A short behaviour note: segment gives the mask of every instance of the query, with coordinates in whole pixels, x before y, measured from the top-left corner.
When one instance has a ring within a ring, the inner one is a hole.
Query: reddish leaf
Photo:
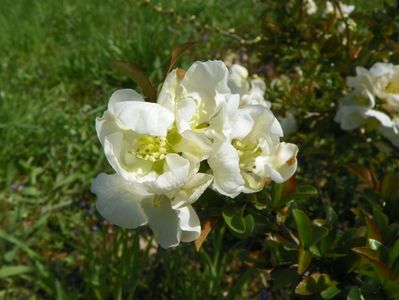
[[[375,176],[373,171],[369,168],[364,167],[359,165],[350,165],[346,168],[348,168],[348,170],[361,179],[370,187],[376,190],[378,189],[379,183]]]
[[[296,186],[297,186],[295,177],[294,176],[292,177],[284,183],[283,191],[283,195],[284,197],[295,192],[296,190]]]
[[[355,252],[370,264],[373,268],[382,282],[383,282],[392,278],[392,273],[388,267],[382,262],[379,259],[379,255],[377,251],[369,248],[363,247],[357,247],[351,249]]]
[[[202,245],[206,239],[209,234],[211,230],[213,225],[214,225],[212,221],[210,220],[206,220],[203,227],[199,238],[194,242],[196,250],[199,251]]]
[[[171,70],[173,66],[181,55],[195,44],[197,43],[195,42],[187,42],[182,44],[181,44],[174,47],[172,50],[169,62],[167,67],[167,71],[165,73],[164,77],[165,79],[167,75]]]
[[[156,102],[157,94],[156,90],[149,79],[142,70],[138,66],[133,63],[125,61],[113,61],[112,64],[122,73],[127,76],[138,84],[141,88],[145,97],[146,97],[152,102]]]

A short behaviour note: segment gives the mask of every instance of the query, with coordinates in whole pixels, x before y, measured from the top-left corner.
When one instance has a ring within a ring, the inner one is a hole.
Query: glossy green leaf
[[[335,287],[336,287],[337,283],[336,281],[331,280],[329,275],[328,274],[320,273],[313,273],[300,282],[296,288],[295,291],[296,294],[306,296],[313,295],[317,295],[330,288]],[[326,298],[324,299],[328,299],[330,298]],[[330,293],[329,291],[327,294]]]
[[[348,300],[363,300],[364,298],[361,293],[361,292],[360,288],[356,286],[352,286],[348,294],[347,299]]]
[[[311,251],[306,250],[302,247],[300,247],[298,254],[298,274],[303,274],[309,267],[312,260],[313,255]]]
[[[313,238],[313,231],[312,224],[308,216],[301,210],[297,209],[293,209],[292,211],[293,215],[298,231],[299,239],[302,246],[306,249],[311,246],[311,245]]]
[[[222,213],[224,220],[228,227],[236,237],[244,239],[251,235],[254,229],[254,225],[255,225],[253,216],[249,214],[244,217],[242,209],[226,208]]]
[[[332,286],[328,288],[320,293],[321,297],[324,299],[332,299],[339,294],[340,294],[341,290],[335,286]]]

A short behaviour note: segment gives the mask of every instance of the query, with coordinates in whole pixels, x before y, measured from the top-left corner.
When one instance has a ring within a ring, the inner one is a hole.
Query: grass
[[[209,241],[209,249],[196,253],[190,244],[171,251],[154,250],[154,245],[145,239],[149,236],[145,229],[139,232],[121,230],[106,223],[98,216],[93,207],[94,197],[89,191],[91,181],[100,171],[112,171],[105,160],[94,130],[94,119],[101,114],[112,91],[121,87],[135,87],[133,83],[116,73],[108,63],[113,60],[129,60],[141,66],[154,82],[160,82],[172,46],[190,40],[197,40],[203,43],[179,61],[180,65],[187,66],[196,59],[206,60],[225,57],[230,47],[240,48],[241,44],[256,37],[260,4],[256,1],[172,1],[103,1],[99,4],[92,1],[17,1],[1,0],[0,25],[2,32],[0,36],[0,242],[0,299],[134,299],[166,299],[170,297],[196,299],[222,296],[237,278],[244,276],[230,292],[231,297],[249,295],[248,280],[254,271],[247,272],[231,265],[235,254],[222,247],[223,232],[216,233]]]

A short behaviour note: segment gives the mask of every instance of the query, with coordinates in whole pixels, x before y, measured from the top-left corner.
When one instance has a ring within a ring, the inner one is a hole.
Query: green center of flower
[[[363,106],[368,106],[370,104],[370,100],[367,98],[363,96],[359,95],[358,95],[354,97],[353,96],[353,100],[354,100],[356,104]]]
[[[390,82],[387,86],[385,90],[386,93],[391,94],[399,94],[399,81],[394,81]]]
[[[255,158],[263,152],[257,144],[247,144],[242,142],[242,141],[234,139],[232,142],[233,147],[237,150],[239,157],[240,168],[243,169],[251,170],[255,168]]]
[[[174,125],[168,132],[166,137],[159,136],[145,135],[138,137],[138,145],[134,153],[137,158],[149,161],[156,162],[160,161],[164,159],[168,153],[174,153],[173,146],[181,141],[181,137],[177,131],[176,127]]]
[[[137,158],[138,158],[155,162],[156,161],[165,159],[166,154],[170,152],[170,146],[167,141],[167,137],[161,137],[155,136],[145,135],[138,138],[138,147],[135,154]]]

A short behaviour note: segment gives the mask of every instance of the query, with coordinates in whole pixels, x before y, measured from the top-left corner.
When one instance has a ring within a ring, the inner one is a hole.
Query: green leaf
[[[284,188],[284,184],[280,184],[274,183],[272,187],[272,208],[275,209],[279,207],[282,199],[282,196]]]
[[[185,42],[187,43],[180,44],[174,47],[172,50],[169,62],[164,77],[164,80],[173,67],[173,66],[181,55],[190,48],[198,42]]]
[[[236,237],[243,239],[251,235],[254,229],[254,219],[252,215],[248,215],[243,218],[243,209],[235,209],[230,207],[226,208],[222,211],[222,215],[224,220],[228,227]]]
[[[336,281],[332,281],[329,276],[328,274],[320,273],[314,273],[307,277],[299,283],[295,290],[295,293],[300,295],[307,296],[317,294],[319,294],[328,289],[334,287],[336,287],[337,283]],[[330,291],[326,294],[332,293],[334,291]],[[330,298],[326,298],[324,299],[328,299]]]
[[[298,254],[298,274],[303,274],[309,267],[312,260],[313,255],[310,251],[306,250],[302,247],[300,247]]]
[[[144,96],[148,98],[152,102],[156,102],[157,92],[150,80],[140,68],[140,67],[133,63],[126,61],[113,61],[112,64],[114,66],[122,73],[127,76],[140,86],[142,90]]]
[[[399,188],[399,174],[392,172],[388,173],[384,176],[384,177],[381,184],[381,194],[383,198],[383,199],[387,199],[391,197],[393,194],[395,190]]]
[[[296,226],[298,230],[299,238],[301,245],[306,249],[307,249],[311,246],[313,238],[313,229],[312,224],[310,220],[306,214],[301,210],[297,209],[293,209],[292,211]]]
[[[348,294],[347,299],[348,300],[362,300],[364,299],[361,293],[360,288],[356,286],[352,286]]]
[[[5,266],[0,269],[0,278],[4,278],[12,276],[14,276],[31,272],[33,270],[32,267],[23,265],[17,265],[15,266]]]
[[[293,284],[294,283],[299,281],[300,277],[298,274],[296,269],[292,267],[275,267],[271,272],[271,277],[273,281],[273,288],[276,289],[282,288]]]
[[[388,280],[392,278],[392,274],[388,267],[382,262],[380,261],[378,252],[369,248],[363,247],[357,247],[351,249],[355,252],[371,265],[379,278],[381,283],[383,283]]]
[[[318,195],[318,189],[310,185],[301,185],[303,186],[298,186],[295,192],[288,195],[286,199],[284,200],[287,202],[290,200],[306,200],[313,197],[317,197]]]
[[[334,286],[332,286],[321,292],[320,294],[323,299],[331,299],[338,295],[341,291],[340,289]]]

